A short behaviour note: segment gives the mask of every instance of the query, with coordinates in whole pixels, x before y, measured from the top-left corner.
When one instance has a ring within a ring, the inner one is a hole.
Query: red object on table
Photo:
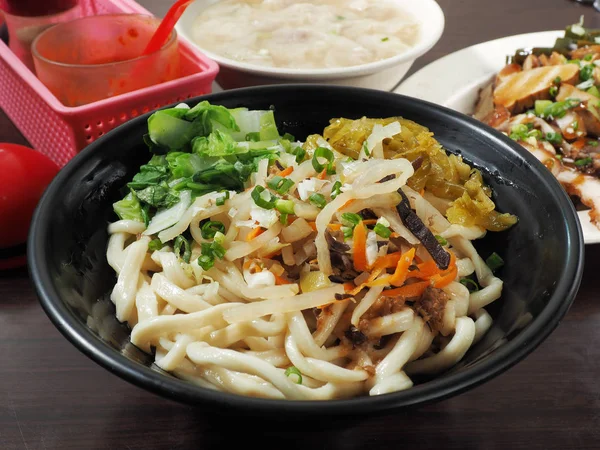
[[[38,151],[21,145],[6,143],[0,143],[0,270],[20,266],[26,264],[24,254],[19,254],[20,250],[24,250],[24,244],[27,238],[30,223],[34,210],[46,187],[58,172],[58,166],[46,156]]]
[[[177,22],[186,9],[194,0],[178,0],[168,11],[143,52],[142,55],[148,55],[161,49],[171,34]]]
[[[31,17],[35,17],[56,14],[66,11],[74,7],[78,4],[78,0],[0,0],[0,8],[10,14],[18,16]]]

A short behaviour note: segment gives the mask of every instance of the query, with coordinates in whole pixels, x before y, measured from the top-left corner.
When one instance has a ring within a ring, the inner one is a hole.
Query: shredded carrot
[[[383,270],[383,268],[375,268],[367,280],[357,287],[349,292],[350,294],[355,295],[360,292],[360,291],[366,287],[367,287],[380,275]]]
[[[344,290],[347,292],[355,289],[355,284],[351,282],[348,282],[343,284]]]
[[[341,229],[342,225],[340,224],[330,224],[329,223],[328,228],[334,231],[339,231]],[[315,228],[316,230],[316,225]]]
[[[286,169],[282,170],[279,174],[279,176],[284,177],[288,176],[289,175],[294,171],[294,167],[292,166],[288,166]]]
[[[397,238],[401,236],[397,233],[395,232],[392,232],[390,236],[390,238]]]
[[[366,255],[366,239],[367,235],[366,228],[363,224],[359,223],[359,224],[355,226],[353,233],[353,255],[354,267],[356,271],[362,272],[366,271],[368,267]]]
[[[321,171],[321,172],[317,177],[318,179],[323,180],[326,178],[327,174],[327,170],[326,168]]]
[[[409,268],[412,263],[416,249],[412,248],[404,253],[398,260],[395,271],[393,275],[380,278],[369,283],[369,286],[392,285],[397,286],[401,286],[407,278]]]
[[[425,191],[424,187],[422,190],[421,188],[420,195],[421,197],[424,196]]]
[[[276,285],[280,285],[291,284],[291,282],[275,274],[273,274],[275,278],[276,282]]]
[[[397,286],[401,286],[404,282],[408,274],[408,270],[413,261],[415,252],[415,248],[412,248],[404,254],[402,256],[398,262],[395,272],[391,277],[389,281],[391,285]]]
[[[392,268],[396,267],[400,258],[402,253],[398,251],[398,252],[391,253],[384,256],[378,257],[373,266],[374,269],[379,268]]]
[[[417,267],[419,269],[415,270],[409,271],[408,278],[414,277],[422,279],[426,279],[439,273],[440,271],[435,261],[431,260],[424,263],[418,264]]]
[[[455,280],[458,270],[456,264],[456,257],[453,252],[450,251],[450,260],[449,264],[448,269],[437,274],[431,277],[430,279],[435,287],[441,288],[446,286]]]
[[[362,220],[363,224],[368,225],[373,225],[377,223],[377,220],[375,219],[365,219],[367,220]]]
[[[263,228],[259,227],[255,228],[246,236],[246,241],[250,241],[262,234],[265,230]]]
[[[572,148],[576,150],[580,150],[585,146],[586,142],[586,140],[582,138],[580,138],[571,144]]]
[[[315,231],[317,231],[316,222],[307,222],[310,227]]]
[[[457,267],[455,266],[444,274],[438,274],[431,278],[432,283],[434,287],[438,288],[442,288],[448,285],[455,280],[457,273]]]
[[[388,290],[384,290],[382,293],[383,296],[388,297],[394,297],[398,296],[408,298],[417,297],[421,296],[427,287],[431,285],[431,281],[423,281],[404,286],[394,289]]]
[[[348,207],[353,203],[356,201],[353,199],[348,200],[344,205],[341,206],[340,210],[344,209]]]

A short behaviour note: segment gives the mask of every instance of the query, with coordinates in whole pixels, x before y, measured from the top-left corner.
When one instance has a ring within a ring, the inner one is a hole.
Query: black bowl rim
[[[267,93],[284,93],[293,89],[299,96],[303,90],[341,91],[349,96],[370,95],[384,102],[393,95],[433,111],[464,129],[483,131],[489,139],[490,145],[510,147],[529,163],[534,176],[544,184],[564,213],[567,235],[564,277],[558,281],[554,292],[543,311],[517,336],[493,352],[489,358],[466,370],[444,376],[406,390],[381,396],[322,401],[298,401],[261,399],[205,389],[183,380],[167,377],[152,369],[134,362],[101,340],[93,338],[88,328],[75,317],[61,300],[52,282],[49,268],[42,262],[47,258],[43,243],[47,240],[46,225],[52,215],[51,200],[60,195],[61,188],[75,171],[115,133],[125,133],[141,121],[145,121],[151,112],[136,118],[118,127],[93,143],[73,158],[59,173],[48,187],[38,205],[33,218],[27,246],[27,256],[31,278],[43,309],[60,332],[78,349],[97,363],[122,378],[138,386],[167,398],[195,406],[220,407],[232,408],[248,412],[289,415],[297,418],[306,417],[300,414],[321,415],[361,415],[367,413],[380,413],[394,409],[441,400],[475,387],[507,370],[537,348],[559,324],[573,302],[583,275],[584,244],[582,230],[573,205],[563,188],[545,167],[530,153],[501,133],[475,119],[436,104],[409,97],[382,91],[352,87],[308,84],[286,84],[236,89],[189,99],[190,102],[204,100],[217,102],[241,95],[260,96]]]

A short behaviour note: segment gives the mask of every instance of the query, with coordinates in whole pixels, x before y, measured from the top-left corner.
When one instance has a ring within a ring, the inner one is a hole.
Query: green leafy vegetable
[[[113,208],[115,212],[121,220],[130,220],[140,222],[144,222],[142,215],[142,209],[140,203],[138,199],[134,194],[130,192],[121,200],[113,204]]]
[[[179,201],[179,196],[172,193],[170,187],[165,183],[159,185],[149,186],[147,188],[140,190],[135,193],[139,200],[147,204],[157,208],[169,208]]]
[[[342,184],[340,181],[336,181],[332,186],[331,197],[332,200],[336,198],[337,196],[341,194],[341,190]]]

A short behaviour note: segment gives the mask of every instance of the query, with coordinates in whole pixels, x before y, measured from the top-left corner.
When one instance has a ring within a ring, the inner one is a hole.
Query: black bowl
[[[447,150],[459,154],[482,170],[486,181],[492,186],[498,209],[518,215],[520,222],[505,233],[490,233],[476,245],[484,258],[496,249],[504,256],[506,263],[500,274],[505,283],[502,297],[488,309],[496,321],[484,338],[471,349],[460,364],[448,372],[405,391],[381,396],[322,402],[300,402],[258,399],[207,390],[178,379],[152,365],[152,359],[129,342],[129,329],[114,318],[114,307],[108,298],[116,277],[106,261],[107,223],[114,220],[111,204],[120,197],[120,190],[150,156],[142,140],[148,115],[130,121],[93,143],[73,159],[59,174],[46,191],[35,214],[28,243],[30,272],[43,308],[60,331],[80,350],[105,368],[136,385],[174,400],[220,410],[230,408],[242,412],[284,415],[293,414],[295,418],[318,415],[369,414],[446,398],[471,388],[499,374],[523,358],[540,344],[559,323],[574,299],[581,280],[584,248],[581,230],[572,203],[548,170],[526,151],[503,135],[467,116],[423,101],[384,92],[343,87],[291,85],[249,88],[208,95],[201,99],[231,107],[245,106],[251,109],[275,108],[279,129],[300,138],[321,131],[332,117],[382,117],[400,115],[430,128]]]

